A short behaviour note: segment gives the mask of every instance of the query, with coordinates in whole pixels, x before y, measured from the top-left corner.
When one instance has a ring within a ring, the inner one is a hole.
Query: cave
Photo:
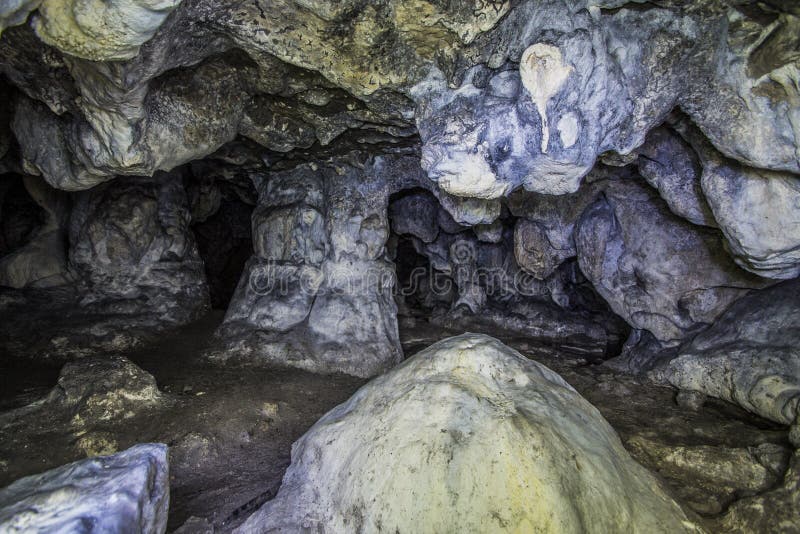
[[[14,0],[0,5],[0,532],[164,533],[361,532],[644,532],[795,533],[800,525],[800,7],[790,0],[573,0],[283,0],[274,2]]]

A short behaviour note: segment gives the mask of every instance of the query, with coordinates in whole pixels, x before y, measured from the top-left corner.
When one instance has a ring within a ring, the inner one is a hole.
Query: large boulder
[[[293,446],[293,460],[277,496],[254,514],[237,530],[241,533],[277,531],[354,532],[689,532],[698,530],[649,472],[630,458],[616,434],[599,412],[555,373],[487,336],[468,334],[438,342],[362,388],[350,400],[329,412]]]
[[[797,416],[800,405],[800,293],[800,279],[787,281],[764,290],[751,293],[736,302],[718,318],[714,325],[701,333],[683,347],[676,358],[663,368],[653,372],[657,377],[683,389],[697,391],[736,403],[748,410],[769,419],[789,425]]]
[[[169,500],[169,482],[167,448],[164,444],[141,444],[111,456],[97,457],[76,462],[36,475],[23,478],[0,490],[0,532],[74,532],[97,533],[105,532],[159,534],[166,531]]]
[[[633,327],[651,332],[657,340],[675,345],[688,335],[711,323],[734,301],[752,288],[763,287],[764,281],[740,269],[724,251],[721,238],[716,231],[690,224],[671,213],[661,198],[651,189],[639,181],[622,180],[606,185],[603,197],[599,198],[585,211],[576,227],[575,238],[581,270],[615,311]]]

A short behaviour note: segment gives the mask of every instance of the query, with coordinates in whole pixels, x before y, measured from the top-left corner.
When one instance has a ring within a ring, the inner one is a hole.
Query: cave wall
[[[91,4],[40,0],[0,6],[0,171],[20,176],[45,219],[21,246],[0,259],[0,284],[20,289],[69,286],[76,289],[80,306],[100,313],[149,314],[170,324],[188,321],[208,307],[212,260],[206,232],[202,258],[194,236],[215,216],[222,217],[220,185],[187,181],[185,170],[203,159],[257,191],[238,208],[250,211],[253,253],[234,292],[220,336],[228,345],[217,358],[290,363],[309,369],[370,375],[399,360],[395,304],[391,292],[393,270],[391,233],[406,236],[420,255],[454,282],[452,298],[441,315],[452,322],[458,309],[498,325],[516,317],[522,330],[566,324],[580,335],[607,336],[611,324],[585,314],[599,309],[572,289],[587,282],[634,331],[620,365],[635,372],[650,369],[659,358],[643,358],[640,349],[672,357],[740,300],[800,273],[800,12],[792,3],[707,0],[684,2],[436,0],[226,2],[189,0],[158,5],[122,0],[93,15]],[[495,299],[473,275],[484,267],[502,271],[509,281],[527,275],[532,294]],[[266,292],[254,281],[289,284],[282,294]],[[390,195],[413,189],[430,193],[399,198],[390,206]],[[370,280],[365,291],[353,290],[353,279]],[[562,312],[583,312],[574,322]]]

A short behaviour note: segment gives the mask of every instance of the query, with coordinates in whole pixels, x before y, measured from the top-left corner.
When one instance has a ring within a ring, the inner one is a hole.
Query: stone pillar
[[[248,364],[269,363],[285,364],[317,372],[343,372],[359,376],[372,376],[399,362],[402,357],[396,321],[397,310],[393,298],[394,266],[385,259],[385,245],[389,235],[387,212],[389,189],[386,179],[368,160],[366,164],[355,163],[346,158],[339,158],[328,162],[306,163],[291,169],[256,178],[260,202],[253,215],[254,253],[239,284],[220,333],[225,342],[222,350],[211,353],[214,359]]]

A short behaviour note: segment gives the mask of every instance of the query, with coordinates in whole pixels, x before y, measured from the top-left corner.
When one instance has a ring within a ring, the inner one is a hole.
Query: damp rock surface
[[[593,407],[556,374],[487,336],[466,334],[437,343],[359,390],[349,401],[332,410],[293,446],[293,461],[276,498],[251,517],[236,531],[243,533],[277,530],[427,530],[536,530],[562,532],[591,530],[698,531],[696,527],[647,471],[630,458],[612,428]]]

